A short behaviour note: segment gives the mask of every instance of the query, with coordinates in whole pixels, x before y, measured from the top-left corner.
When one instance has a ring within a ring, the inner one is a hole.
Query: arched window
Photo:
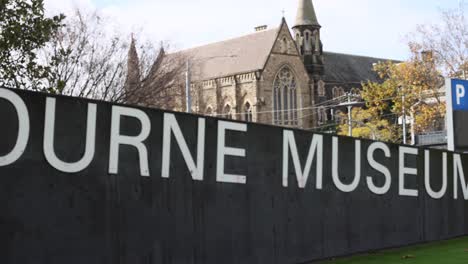
[[[304,33],[305,37],[304,44],[304,51],[309,52],[313,51],[312,50],[312,32],[308,30],[307,29]]]
[[[335,98],[340,97],[345,95],[344,89],[341,87],[334,87],[332,91],[333,91],[333,97]]]
[[[228,103],[224,108],[223,113],[224,118],[228,119],[232,119],[233,116],[232,115],[231,107]]]
[[[320,107],[318,114],[318,123],[321,124],[325,124],[328,120],[327,116],[327,112],[325,108],[326,107]]]
[[[205,112],[206,115],[209,116],[213,116],[213,110],[211,106],[208,106]]]
[[[339,93],[340,95],[338,96],[342,96],[346,95],[345,91],[341,86],[339,89]]]
[[[289,49],[289,46],[288,41],[286,37],[284,37],[281,42],[281,52],[283,53],[287,53]]]
[[[317,90],[318,96],[323,97],[326,95],[325,86],[325,82],[321,80],[319,81],[318,82],[318,92]]]
[[[360,91],[358,88],[352,88],[350,92],[353,96],[354,95],[359,96],[361,92]]]
[[[247,102],[244,107],[244,120],[248,122],[252,122],[253,121],[252,108],[249,102]]]
[[[288,66],[284,66],[278,73],[275,79],[274,83],[273,106],[273,123],[279,125],[291,125],[296,126],[298,125],[297,100],[297,87],[296,78],[291,70]]]

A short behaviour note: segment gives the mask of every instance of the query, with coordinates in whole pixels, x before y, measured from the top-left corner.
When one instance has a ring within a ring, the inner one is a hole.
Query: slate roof
[[[179,56],[183,58],[189,59],[192,65],[192,80],[195,81],[207,80],[215,78],[230,76],[237,74],[252,72],[263,69],[270,54],[278,34],[279,28],[275,28],[258,32],[229,40],[218,42],[170,54],[167,56]]]
[[[181,51],[167,55],[166,59],[179,58],[189,59],[191,62],[192,81],[199,81],[231,76],[238,74],[251,72],[264,69],[267,60],[270,54],[278,34],[279,28],[274,28],[228,40],[214,43]],[[345,54],[329,52],[324,52],[324,61],[325,73],[324,80],[327,85],[354,86],[352,87],[360,86],[361,82],[369,80],[372,81],[380,81],[377,75],[373,70],[374,63],[389,61],[387,59]]]
[[[325,74],[324,79],[325,83],[335,84],[340,83],[351,85],[357,85],[364,81],[370,80],[371,81],[379,81],[378,75],[373,70],[373,66],[375,63],[388,61],[388,59],[368,57],[364,56],[352,55],[329,52],[324,52],[324,60]]]

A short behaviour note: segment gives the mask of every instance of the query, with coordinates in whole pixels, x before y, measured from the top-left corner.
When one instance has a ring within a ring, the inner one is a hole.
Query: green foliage
[[[324,262],[322,263],[335,264],[443,264],[463,264],[468,263],[468,237],[453,240],[409,247],[400,249],[383,251],[384,252],[376,252],[366,255],[357,256],[349,258]]]
[[[62,25],[63,14],[49,18],[45,17],[43,0],[0,0],[0,86],[12,88],[29,89],[51,92],[55,92],[55,89],[44,84],[44,82],[51,74],[50,67],[45,63],[38,60],[38,50],[44,47],[54,34]]]

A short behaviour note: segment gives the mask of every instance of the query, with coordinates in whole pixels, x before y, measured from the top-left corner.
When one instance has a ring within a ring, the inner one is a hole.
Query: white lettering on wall
[[[457,105],[460,105],[461,104],[461,100],[465,95],[466,91],[465,93],[465,87],[463,85],[459,84],[457,84],[456,87],[456,97]]]
[[[386,194],[389,190],[391,186],[391,174],[389,169],[380,163],[377,162],[374,157],[375,150],[383,150],[385,157],[390,158],[391,154],[389,147],[385,144],[380,142],[374,142],[369,146],[367,154],[367,159],[370,166],[374,169],[383,174],[385,178],[385,182],[382,187],[378,187],[374,184],[372,176],[367,176],[367,183],[369,190],[373,193],[378,195],[382,195]]]
[[[109,174],[117,174],[119,166],[119,149],[120,145],[128,145],[133,146],[138,150],[140,165],[140,172],[141,176],[149,176],[148,157],[148,152],[146,146],[142,143],[149,136],[151,129],[151,125],[150,120],[146,113],[140,110],[131,108],[117,106],[113,106],[112,109],[111,132],[109,165]],[[137,118],[141,124],[141,131],[139,135],[135,136],[125,136],[120,134],[120,123],[122,116]]]
[[[28,110],[23,100],[15,93],[11,91],[4,89],[0,89],[0,97],[10,102],[14,107],[16,111],[18,119],[18,134],[16,143],[12,150],[7,154],[3,156],[0,156],[0,166],[6,166],[11,164],[17,161],[21,157],[25,150],[29,139],[30,125]]]
[[[85,153],[79,161],[71,163],[64,162],[57,157],[54,147],[56,106],[56,99],[48,97],[46,100],[45,123],[44,130],[44,141],[43,148],[46,159],[50,165],[60,171],[68,173],[74,173],[79,172],[87,168],[94,158],[95,150],[96,117],[97,108],[96,104],[88,103],[87,125]]]
[[[406,196],[417,197],[418,195],[418,190],[410,189],[405,188],[405,183],[406,175],[412,175],[417,176],[418,173],[417,168],[409,168],[405,166],[405,158],[407,154],[414,155],[418,155],[418,149],[414,148],[411,148],[400,146],[399,151],[399,194],[402,196]]]
[[[226,147],[225,143],[226,130],[236,131],[243,132],[247,132],[247,124],[236,123],[224,121],[218,121],[217,159],[217,182],[231,183],[246,184],[246,176],[242,175],[225,174],[224,168],[225,162],[225,156],[245,157],[246,153],[245,149]]]
[[[442,184],[441,190],[437,192],[433,191],[430,180],[431,179],[430,175],[430,152],[429,150],[425,150],[425,188],[429,196],[433,198],[434,199],[440,199],[446,194],[447,186],[447,153],[443,153]]]
[[[198,118],[198,134],[197,157],[197,163],[196,165],[187,145],[187,143],[182,133],[179,125],[174,114],[166,113],[165,112],[164,117],[163,146],[162,154],[163,156],[162,165],[162,178],[169,178],[170,170],[171,144],[171,131],[174,136],[188,168],[194,180],[203,181],[204,165],[205,136],[205,118]]]
[[[463,166],[461,159],[461,156],[458,154],[454,154],[453,156],[454,168],[453,166],[454,184],[454,199],[458,199],[458,189],[459,191],[458,182],[460,181],[461,186],[463,193],[464,199],[468,201],[468,187],[465,178]]]
[[[341,182],[339,175],[339,167],[338,160],[339,158],[338,137],[333,137],[332,148],[332,175],[333,181],[335,185],[340,191],[349,193],[354,191],[358,186],[360,181],[361,175],[361,140],[355,140],[355,154],[354,152],[355,160],[355,175],[353,180],[351,184],[345,184]]]
[[[317,157],[316,162],[316,189],[322,189],[323,167],[323,136],[317,134],[313,135],[306,162],[303,171],[301,164],[293,131],[285,130],[283,132],[283,186],[288,187],[289,159],[289,151],[291,154],[295,170],[297,180],[299,188],[305,188],[309,175],[312,163],[315,157]]]

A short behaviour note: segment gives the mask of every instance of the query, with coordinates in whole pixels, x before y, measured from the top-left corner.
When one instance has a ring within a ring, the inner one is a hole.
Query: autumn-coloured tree
[[[402,142],[402,126],[398,124],[398,118],[402,116],[404,108],[409,119],[413,118],[413,128],[415,134],[433,131],[443,130],[445,124],[444,120],[446,108],[444,97],[444,77],[468,79],[468,24],[463,3],[461,3],[458,9],[441,11],[441,18],[438,23],[419,25],[416,30],[409,35],[409,46],[413,55],[409,61],[401,63],[386,62],[375,65],[375,70],[381,78],[383,82],[370,82],[363,84],[362,98],[366,105],[364,109],[356,109],[352,116],[357,120],[353,125],[353,135],[361,137],[371,138],[370,134],[366,132],[366,126],[372,127],[375,122],[380,130],[377,139],[398,142]],[[340,126],[340,134],[347,134],[348,125],[344,124]],[[358,122],[365,120],[364,126]]]
[[[364,82],[361,97],[365,104],[364,109],[358,109],[353,112],[353,135],[358,137],[371,138],[375,135],[376,139],[393,142],[402,142],[401,127],[398,123],[398,118],[402,116],[405,110],[408,119],[414,115],[414,133],[438,130],[443,128],[445,112],[445,104],[442,99],[441,89],[444,83],[443,79],[437,70],[431,56],[427,54],[419,54],[414,50],[412,60],[407,62],[397,63],[389,61],[377,64],[374,68],[383,82]],[[340,126],[340,134],[347,134],[348,125],[344,124]],[[375,133],[370,133],[372,127]]]
[[[352,125],[353,137],[362,138],[372,139],[376,140],[392,142],[396,138],[398,138],[399,129],[393,122],[392,118],[390,118],[392,115],[385,116],[378,118],[374,115],[367,109],[356,107],[352,109]],[[341,125],[339,126],[341,135],[347,135],[349,126],[348,125],[348,115],[342,114],[340,118],[343,121]]]

